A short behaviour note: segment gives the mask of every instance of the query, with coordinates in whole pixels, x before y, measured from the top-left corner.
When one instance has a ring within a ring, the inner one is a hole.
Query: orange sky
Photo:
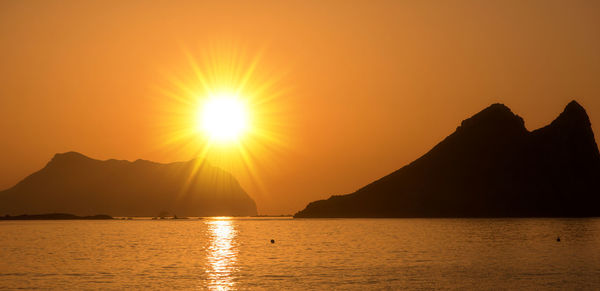
[[[258,157],[256,174],[264,187],[259,188],[242,173],[235,173],[264,214],[294,213],[313,200],[350,192],[416,159],[453,131],[461,121],[494,102],[503,102],[524,118],[530,130],[549,123],[571,99],[576,99],[587,109],[597,137],[600,130],[600,1],[233,1],[45,1],[0,1],[0,189],[7,188],[44,165],[54,153],[74,150],[95,158],[144,159],[165,162],[191,159],[191,153],[163,146],[166,101],[157,89],[167,83],[166,76],[186,72],[191,67],[184,50],[203,55],[212,43],[230,43],[249,55],[263,52],[257,72],[283,75],[277,85],[286,91],[276,102],[282,109],[275,118],[285,124],[280,132],[286,141],[286,147],[276,147],[267,158]]]

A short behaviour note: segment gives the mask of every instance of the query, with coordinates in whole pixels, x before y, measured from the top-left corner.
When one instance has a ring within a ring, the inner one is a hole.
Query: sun
[[[156,143],[161,149],[194,162],[193,169],[181,190],[181,194],[194,183],[198,172],[210,166],[217,167],[231,173],[253,191],[267,192],[261,180],[261,171],[275,168],[281,154],[291,149],[290,135],[293,121],[290,117],[295,115],[289,99],[291,89],[285,80],[286,73],[263,58],[265,54],[262,50],[251,50],[233,43],[226,42],[206,45],[198,50],[188,50],[184,48],[184,54],[187,59],[187,66],[177,66],[176,70],[165,73],[165,82],[157,84],[156,123],[160,133],[156,135]],[[228,177],[213,177],[228,184]]]
[[[238,96],[231,94],[219,94],[205,99],[198,112],[197,119],[197,129],[213,141],[220,142],[228,142],[237,141],[250,129],[250,122],[248,106],[244,100]]]

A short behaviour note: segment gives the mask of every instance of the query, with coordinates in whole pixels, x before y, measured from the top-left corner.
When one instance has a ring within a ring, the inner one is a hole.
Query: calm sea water
[[[213,218],[197,220],[53,221],[0,221],[0,289],[75,289],[303,289],[567,289],[600,289],[600,219],[247,219]]]

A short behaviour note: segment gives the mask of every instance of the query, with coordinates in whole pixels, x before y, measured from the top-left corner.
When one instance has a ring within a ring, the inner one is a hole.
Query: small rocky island
[[[6,215],[4,216],[0,216],[0,220],[110,220],[114,218],[112,216],[106,215],[81,216],[71,214],[59,213],[50,213],[52,214],[47,214],[27,215],[27,214],[15,216]]]
[[[542,128],[532,131],[527,130],[522,119],[503,104],[494,104],[466,120],[449,136],[420,158],[398,170],[350,194],[332,196],[328,199],[312,202],[303,210],[295,214],[295,218],[328,217],[581,217],[600,216],[600,156],[587,112],[573,100],[552,123]]]

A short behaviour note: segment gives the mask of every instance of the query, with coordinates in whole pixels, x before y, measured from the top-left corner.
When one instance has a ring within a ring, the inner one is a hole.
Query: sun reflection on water
[[[232,289],[236,283],[233,280],[233,274],[236,268],[237,255],[238,251],[236,241],[237,232],[230,218],[224,217],[219,217],[206,221],[209,230],[210,238],[210,243],[207,254],[209,286],[210,290],[225,290]]]

